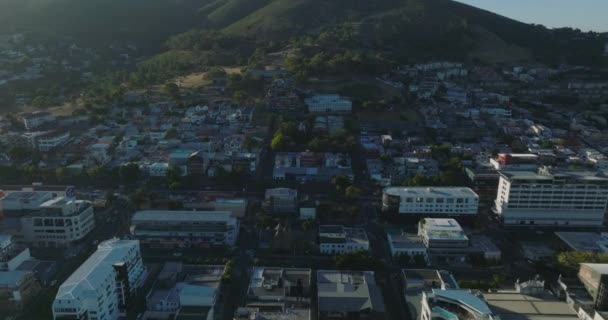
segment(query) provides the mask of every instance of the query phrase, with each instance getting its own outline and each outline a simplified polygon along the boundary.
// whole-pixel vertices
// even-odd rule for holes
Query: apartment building
[[[138,240],[127,240],[111,239],[99,244],[97,249],[59,288],[52,306],[53,320],[68,319],[113,320],[126,315],[126,310],[132,302],[137,291],[143,284],[146,274],[146,269],[142,262]]]
[[[148,210],[146,211],[139,211],[134,214],[131,228],[133,236],[140,240],[141,244],[153,248],[182,248],[199,247],[203,248],[220,245],[234,246],[238,237],[239,227],[239,222],[230,212],[224,211],[178,211]]]
[[[34,273],[29,271],[14,270],[12,271],[4,271],[0,272],[0,311],[15,310],[21,309],[29,303],[33,303],[36,295],[40,293],[41,289],[40,284],[36,278]]]
[[[21,218],[21,224],[24,240],[35,247],[67,247],[82,239],[94,229],[95,225],[93,206],[91,202],[83,200],[74,200],[64,197],[58,197],[42,203],[37,209],[31,211],[25,216]]]
[[[469,188],[461,187],[390,187],[383,189],[382,208],[384,212],[407,216],[407,215],[416,216],[473,216],[478,213],[479,201],[479,197],[474,191]]]
[[[33,146],[40,151],[46,152],[61,146],[68,142],[70,138],[70,131],[49,131],[35,137],[33,141]]]
[[[494,211],[500,218],[505,225],[575,226],[602,226],[608,198],[608,178],[591,172],[578,171],[558,172],[553,173],[545,167],[537,172],[523,171],[502,171],[494,207]]]
[[[349,228],[339,225],[321,225],[319,228],[319,236],[320,252],[323,254],[338,254],[349,253],[359,251],[369,251],[369,241],[366,233],[363,228]]]

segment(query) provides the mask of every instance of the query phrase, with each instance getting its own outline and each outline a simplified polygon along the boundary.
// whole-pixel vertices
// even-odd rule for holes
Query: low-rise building
[[[44,124],[55,120],[54,116],[48,112],[42,111],[27,113],[22,115],[22,120],[24,125],[27,130],[31,130],[36,128]]]
[[[145,317],[153,319],[170,319],[177,315],[187,313],[192,315],[196,315],[197,319],[213,320],[215,313],[215,306],[220,296],[222,279],[225,269],[225,265],[184,265],[180,262],[166,262],[146,298],[147,311]]]
[[[0,212],[4,214],[17,213],[24,213],[28,211],[37,209],[44,203],[54,198],[56,196],[52,192],[42,191],[16,191],[7,193],[4,197],[0,199]]]
[[[604,233],[586,232],[555,232],[555,235],[563,242],[564,246],[567,250],[574,251],[582,251],[589,252],[604,253],[608,252],[608,234]]]
[[[497,261],[501,259],[501,252],[495,244],[488,238],[484,236],[467,236],[456,220],[452,219],[435,219],[425,218],[420,221],[418,227],[418,235],[426,248],[428,257],[432,259],[438,257],[449,260],[459,260],[463,261],[468,258],[480,258],[489,261]]]
[[[385,309],[384,300],[380,289],[376,283],[374,271],[347,271],[325,270],[317,270],[317,278],[318,320],[338,320],[365,319],[376,320],[385,319]]]
[[[42,204],[36,209],[31,211],[21,219],[21,224],[24,240],[35,247],[58,247],[63,248],[71,246],[85,237],[95,228],[94,210],[91,202],[83,200],[74,200],[64,197],[58,197],[47,201]]]
[[[33,143],[33,146],[39,150],[44,152],[49,151],[58,147],[62,146],[70,140],[70,131],[50,131],[44,133],[40,135],[35,136]]]
[[[273,213],[295,213],[298,208],[298,194],[297,190],[293,189],[285,188],[277,188],[273,189],[267,189],[265,192],[265,203],[268,209]]]
[[[369,241],[365,230],[361,228],[349,228],[339,225],[321,225],[319,228],[319,240],[320,252],[323,254],[337,254],[350,253],[358,251],[369,251]]]
[[[383,190],[382,207],[383,212],[406,216],[411,216],[415,218],[422,216],[428,217],[447,216],[474,216],[478,213],[479,199],[478,195],[469,188],[461,187],[390,187]]]
[[[0,271],[0,311],[8,311],[21,309],[29,304],[34,302],[33,299],[40,293],[41,289],[40,285],[33,272],[16,270],[11,271]]]
[[[141,241],[142,245],[154,248],[173,248],[207,247],[219,245],[234,246],[238,237],[239,227],[239,222],[230,212],[222,211],[178,211],[148,210],[135,212],[131,222],[131,228],[133,236]]]
[[[250,307],[270,308],[272,303],[275,303],[274,309],[278,311],[286,310],[290,308],[309,308],[310,306],[312,269],[294,268],[254,267],[252,271],[247,294],[247,306]]]
[[[401,231],[397,232],[387,232],[387,238],[389,245],[390,250],[393,257],[397,257],[405,255],[411,257],[409,258],[419,256],[424,258],[424,262],[428,260],[427,253],[427,249],[420,237],[414,234],[407,234]]]
[[[314,113],[350,113],[352,110],[352,101],[341,96],[336,94],[325,94],[323,95],[316,95],[309,98],[305,99],[305,104],[307,105],[309,112]]]
[[[142,262],[138,241],[132,240],[111,239],[99,244],[97,249],[59,288],[52,306],[53,320],[68,319],[101,319],[114,320],[126,315],[126,311],[131,305],[138,289],[143,285],[146,274],[146,269]]]

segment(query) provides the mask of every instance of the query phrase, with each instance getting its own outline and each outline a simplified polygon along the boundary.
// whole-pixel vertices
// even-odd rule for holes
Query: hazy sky
[[[578,28],[585,31],[591,30],[602,32],[608,32],[608,0],[456,0],[465,3],[515,19],[523,22],[541,24],[551,28],[558,27],[569,27]]]

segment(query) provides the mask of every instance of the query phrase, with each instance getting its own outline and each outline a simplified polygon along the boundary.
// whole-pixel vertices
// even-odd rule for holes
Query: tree
[[[173,165],[167,169],[166,177],[168,186],[171,188],[171,186],[177,190],[180,186],[182,175],[180,167]]]
[[[308,219],[302,222],[302,229],[306,231],[313,229],[316,223],[314,219]]]
[[[169,82],[171,83],[166,83],[163,88],[163,92],[175,100],[179,100],[181,95],[179,86],[175,83]]]
[[[236,91],[233,96],[233,99],[237,104],[242,105],[248,102],[249,98],[249,97],[246,92],[239,90],[240,91]]]
[[[119,170],[119,176],[121,181],[126,184],[133,184],[137,182],[139,178],[140,174],[139,164],[135,163],[129,163],[121,166]]]
[[[59,167],[55,169],[55,175],[58,182],[63,182],[67,180],[68,172],[67,174],[67,169],[64,167]]]
[[[285,135],[281,133],[276,133],[271,141],[271,149],[276,150],[282,150],[284,149],[291,144],[291,142],[290,138]]]
[[[561,272],[567,275],[573,275],[577,273],[581,263],[608,263],[608,253],[598,253],[587,251],[573,251],[571,252],[562,252],[557,255],[557,260],[558,266]]]
[[[147,199],[148,201],[149,197],[146,190],[139,188],[133,193],[129,195],[129,200],[133,203],[137,210],[138,209],[139,209],[142,203],[143,204]]]
[[[370,256],[367,251],[362,250],[349,253],[341,254],[335,257],[335,265],[337,269],[342,270],[376,270],[378,266],[377,261]]]
[[[343,175],[339,175],[332,178],[332,183],[338,191],[341,191],[346,189],[350,184],[350,180],[347,176]]]
[[[351,185],[352,186],[347,187],[345,191],[345,194],[346,198],[353,200],[358,198],[360,196],[361,192],[362,191],[358,188]]]
[[[173,127],[169,129],[168,129],[165,135],[165,138],[168,139],[173,139],[177,137],[177,129]]]

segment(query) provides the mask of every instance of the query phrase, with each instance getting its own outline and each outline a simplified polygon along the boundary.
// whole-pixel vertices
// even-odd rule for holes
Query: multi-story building
[[[461,187],[388,187],[383,190],[382,208],[384,212],[389,213],[415,217],[424,216],[474,216],[478,213],[479,199],[478,195],[469,188]]]
[[[42,124],[53,121],[56,118],[51,114],[44,111],[37,111],[39,112],[27,113],[22,115],[23,124],[27,130],[31,130],[42,125]]]
[[[376,320],[385,319],[385,309],[384,300],[380,289],[376,284],[374,272],[370,271],[347,271],[325,270],[318,270],[317,273],[318,320],[339,320],[362,319]]]
[[[433,219],[427,218],[421,220],[418,225],[418,234],[421,238],[423,243],[428,249],[441,248],[453,248],[457,247],[462,248],[468,247],[469,243],[469,239],[466,235],[461,227],[455,219]]]
[[[589,172],[561,172],[551,173],[548,169],[544,168],[538,172],[506,171],[501,172],[498,191],[493,209],[505,225],[578,226],[602,226],[608,198],[608,178]]]
[[[359,251],[369,251],[369,241],[366,233],[363,228],[349,228],[339,225],[321,225],[319,228],[319,236],[320,252],[323,254],[338,254],[349,253]]]
[[[297,210],[298,198],[298,194],[297,190],[293,189],[285,188],[276,188],[274,189],[267,189],[265,192],[265,201],[268,209],[274,213],[295,213]]]
[[[70,137],[70,131],[50,131],[39,135],[34,136],[31,141],[32,147],[36,148],[40,151],[46,152],[63,145],[69,141]]]
[[[490,239],[484,236],[478,235],[467,236],[456,220],[452,219],[434,219],[426,218],[419,221],[418,234],[425,248],[429,259],[440,258],[447,260],[458,260],[463,261],[468,258],[476,258],[483,259],[487,261],[497,261],[501,259],[501,251]]]
[[[325,94],[323,95],[316,95],[309,98],[305,99],[305,104],[307,105],[309,112],[314,113],[350,113],[352,110],[352,100],[344,98],[339,95],[335,94]]]
[[[0,212],[4,214],[16,213],[23,213],[28,211],[37,209],[44,203],[54,198],[55,196],[52,192],[40,191],[17,191],[8,193],[4,197],[0,199]]]
[[[42,203],[37,209],[31,211],[25,216],[21,218],[22,233],[25,241],[36,247],[67,247],[82,239],[94,229],[95,225],[93,206],[91,202],[83,200],[74,200],[63,197],[58,197]]]
[[[142,262],[138,241],[132,240],[111,239],[99,244],[97,249],[59,288],[52,306],[53,320],[68,319],[113,320],[125,315],[128,308],[131,304],[137,291],[143,284],[146,273],[146,269]]]
[[[132,234],[141,241],[142,245],[157,248],[172,248],[205,247],[220,245],[234,246],[238,237],[239,227],[239,222],[230,212],[222,211],[175,211],[150,210],[146,211],[139,211],[135,213],[132,219]]]
[[[595,310],[604,310],[608,309],[608,264],[590,263],[582,263],[579,270],[578,277],[593,300]]]
[[[489,161],[493,168],[497,170],[522,171],[533,171],[538,169],[539,156],[534,154],[529,154],[499,153],[496,158],[491,158]]]

